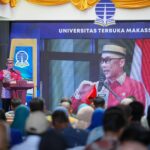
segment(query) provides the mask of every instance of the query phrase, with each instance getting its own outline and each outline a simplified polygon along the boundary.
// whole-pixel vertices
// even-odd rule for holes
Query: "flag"
[[[90,100],[96,98],[97,94],[97,90],[95,85],[93,85],[93,86],[89,93],[87,93],[86,98],[86,104],[90,104],[89,105],[93,102]]]
[[[145,111],[147,111],[147,108],[149,104],[150,98],[150,39],[139,39],[135,41],[135,46],[134,50],[132,63],[131,68],[130,76],[134,79],[142,82],[145,88],[146,96],[146,107]]]

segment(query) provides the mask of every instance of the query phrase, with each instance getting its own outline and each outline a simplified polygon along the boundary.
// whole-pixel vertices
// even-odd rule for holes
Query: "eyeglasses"
[[[117,58],[113,58],[108,57],[104,58],[101,58],[100,60],[100,64],[106,63],[104,64],[110,64],[111,61],[117,59],[123,59],[123,57]]]
[[[7,62],[7,64],[15,64],[12,62]]]

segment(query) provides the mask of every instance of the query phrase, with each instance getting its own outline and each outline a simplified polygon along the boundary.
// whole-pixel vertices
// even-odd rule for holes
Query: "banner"
[[[26,46],[16,46],[15,52],[14,55],[14,68],[20,71],[23,79],[28,80],[33,80],[33,76],[32,74],[33,70],[32,65],[33,67],[32,58],[32,47]]]
[[[33,89],[27,91],[27,96],[32,95],[30,96],[34,95],[35,96],[37,92],[36,86],[37,84],[37,40],[35,39],[12,39],[11,42],[10,58],[13,58],[14,60],[14,67],[15,69],[20,71],[21,73],[21,75],[24,80],[33,81],[34,83],[34,92]]]

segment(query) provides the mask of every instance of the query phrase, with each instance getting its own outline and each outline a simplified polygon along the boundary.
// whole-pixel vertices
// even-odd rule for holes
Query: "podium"
[[[34,88],[34,83],[31,81],[21,80],[17,80],[19,81],[13,81],[9,82],[8,86],[6,87],[9,88],[11,90],[12,98],[14,99],[18,98],[21,99],[21,103],[24,104],[26,103],[26,94],[28,89],[30,89]]]

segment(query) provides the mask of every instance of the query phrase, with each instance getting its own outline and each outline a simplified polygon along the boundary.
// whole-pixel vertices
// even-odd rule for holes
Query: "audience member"
[[[64,138],[59,134],[53,130],[51,130],[47,132],[43,135],[39,145],[39,150],[49,150],[47,149],[56,150],[66,150],[67,146],[67,144]]]
[[[128,126],[126,127],[122,134],[120,138],[121,143],[124,143],[130,141],[134,141],[142,144],[146,146],[148,146],[150,143],[150,132],[148,131],[138,123],[137,122],[133,122],[135,123],[132,123]]]
[[[7,120],[8,123],[11,124],[13,120],[14,116],[15,109],[20,105],[21,105],[21,100],[19,99],[12,99],[11,102],[11,107],[10,105],[11,109],[11,110],[5,113]]]
[[[36,97],[32,98],[32,99],[29,104],[30,110],[31,112],[38,111],[43,111],[44,113],[44,99],[39,97]]]
[[[29,111],[28,107],[24,105],[21,105],[17,107],[15,111],[15,114],[14,119],[11,125],[11,128],[17,129],[23,134],[21,135],[25,135],[25,126],[26,120],[29,115]]]
[[[104,135],[102,139],[91,144],[86,147],[86,150],[99,150],[97,149],[104,150],[112,150],[112,149],[116,150],[119,144],[119,138],[121,135],[126,125],[127,121],[126,120],[126,116],[125,118],[124,113],[121,108],[117,107],[112,107],[106,110],[104,114]]]
[[[80,110],[79,108],[77,114],[77,120],[78,118],[77,122],[74,127],[77,128],[82,129],[86,129],[90,124],[93,112],[94,112],[94,109],[90,106],[86,104],[87,105],[82,104],[81,105],[80,107],[79,105]],[[85,106],[81,107],[83,105]]]
[[[140,123],[141,119],[144,114],[144,108],[143,104],[137,101],[134,101],[128,105],[130,106],[132,110],[132,115],[131,113],[132,116],[131,122],[132,120],[132,122],[136,122]]]
[[[73,125],[77,122],[77,118],[76,120],[75,115],[73,115],[72,111],[73,111],[72,107],[72,103],[70,99],[68,98],[62,98],[60,102],[60,106],[61,106],[65,107],[68,111],[69,115],[69,120],[72,125]]]
[[[95,109],[92,115],[91,123],[90,124],[88,128],[86,128],[90,131],[95,128],[99,126],[102,126],[103,124],[104,110],[105,109],[100,108],[96,108],[98,109]]]
[[[99,96],[94,99],[93,100],[94,109],[99,108],[105,108],[105,100],[101,97]]]
[[[87,140],[87,144],[91,144],[91,143],[96,141],[102,138],[104,134],[103,127],[104,110],[105,109],[100,108],[96,108],[98,109],[95,109],[94,114],[93,112],[91,123],[89,127],[87,128],[90,132]]]
[[[42,135],[47,131],[49,126],[48,121],[47,121],[44,113],[40,111],[36,111],[31,113],[30,114],[26,121],[25,129],[27,133],[27,136],[24,142],[13,147],[12,148],[11,150],[38,150],[39,145],[41,138]]]
[[[86,143],[87,138],[88,134],[88,132],[81,129],[74,129],[71,125],[69,121],[67,110],[64,108],[62,109],[56,109],[52,114],[52,119],[53,125],[56,131],[60,132],[63,136],[67,144],[67,147],[70,148],[76,147],[79,146],[84,146]]]
[[[127,120],[127,124],[130,124],[132,119],[132,110],[130,106],[129,105],[125,105],[121,104],[117,106],[121,109],[122,109],[123,113],[124,111],[124,116],[125,116]]]

